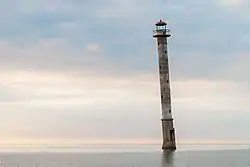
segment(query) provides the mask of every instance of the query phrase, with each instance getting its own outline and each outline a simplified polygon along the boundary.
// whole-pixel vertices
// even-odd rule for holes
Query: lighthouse
[[[162,134],[163,138],[162,149],[165,151],[172,151],[176,150],[175,133],[175,129],[174,129],[172,112],[171,105],[171,96],[170,83],[170,79],[168,51],[167,45],[168,39],[171,36],[170,31],[167,27],[167,23],[161,20],[155,24],[155,28],[153,37],[157,39],[158,53],[159,67],[160,89],[161,97],[162,119],[161,118],[162,124]]]

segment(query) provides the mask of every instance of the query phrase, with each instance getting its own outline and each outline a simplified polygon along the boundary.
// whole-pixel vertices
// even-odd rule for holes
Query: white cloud
[[[175,35],[171,40],[171,67],[175,66],[171,76],[179,76],[179,80],[172,83],[173,101],[173,108],[177,133],[179,141],[188,140],[250,140],[250,136],[246,133],[249,120],[248,105],[249,93],[249,80],[246,74],[249,69],[249,58],[247,50],[244,54],[225,55],[227,51],[236,44],[226,43],[228,35],[232,30],[224,28],[233,24],[236,16],[225,16],[224,9],[237,9],[244,6],[244,1],[219,1],[220,9],[214,8],[214,2],[196,1],[179,3],[172,1],[167,7],[167,11],[165,5],[140,0],[138,1],[110,1],[106,2],[88,1],[81,2],[77,1],[64,3],[57,1],[32,2],[25,4],[20,1],[16,6],[15,14],[22,16],[21,20],[16,16],[9,20],[20,21],[24,24],[28,24],[24,31],[17,31],[22,34],[28,33],[22,37],[23,43],[13,43],[11,39],[0,41],[0,120],[2,124],[0,128],[1,142],[13,141],[32,142],[37,141],[56,142],[60,139],[64,142],[72,141],[79,142],[122,141],[120,139],[136,141],[144,140],[157,142],[161,140],[159,88],[156,69],[144,73],[135,71],[147,64],[157,65],[155,57],[155,45],[151,45],[149,41],[155,44],[152,38],[143,33],[151,34],[151,29],[147,27],[154,23],[153,18],[158,18],[160,14],[167,16],[171,21]],[[51,34],[50,25],[60,38],[51,39],[42,37]],[[29,34],[36,36],[38,40],[27,44]],[[118,34],[101,39],[97,34]],[[239,38],[235,38],[236,42],[242,35],[241,31],[237,29],[232,32],[237,33]],[[18,27],[4,21],[3,26]],[[216,21],[218,29],[210,25],[212,21]],[[123,57],[118,54],[128,51],[132,51]],[[31,26],[36,25],[37,20],[42,26],[38,28]],[[116,22],[109,22],[109,19],[120,19]],[[116,53],[108,55],[109,48]],[[238,19],[245,21],[247,15]],[[6,7],[7,17],[10,8]],[[240,24],[235,27],[241,27],[246,24]],[[224,32],[226,36],[221,35],[220,31]],[[190,49],[187,54],[185,47]],[[222,19],[226,25],[220,23]],[[189,40],[189,33],[193,41]],[[127,38],[120,38],[122,34]],[[50,21],[51,16],[56,17]],[[136,63],[136,68],[131,67]],[[137,44],[132,46],[131,42]]]
[[[249,61],[250,63],[250,58],[249,53],[240,53],[230,59],[229,63],[225,66],[222,75],[221,73],[221,77],[234,78],[235,81],[238,82],[244,82],[250,84],[250,80],[248,76],[248,71],[250,70]]]
[[[246,0],[219,0],[215,2],[219,3],[217,4],[220,6],[224,8],[233,9],[241,10],[245,8],[246,10],[246,8],[249,4],[250,3]]]
[[[0,120],[3,124],[1,131],[4,136],[1,142],[19,140],[25,142],[33,140],[40,141],[47,141],[59,138],[64,142],[83,139],[87,141],[100,139],[110,141],[111,139],[119,141],[121,139],[156,141],[160,141],[161,137],[160,122],[160,105],[158,77],[157,73],[138,74],[127,76],[121,75],[111,75],[116,66],[109,66],[113,63],[102,57],[103,49],[99,44],[87,44],[83,50],[74,50],[62,39],[46,39],[33,44],[18,46],[3,41],[0,45],[1,51],[1,64],[6,65],[1,67],[0,90]],[[241,124],[240,121],[249,117],[248,110],[249,106],[247,101],[250,97],[249,86],[247,82],[243,82],[223,80],[199,80],[191,77],[187,80],[172,81],[173,107],[177,132],[179,141],[192,139],[203,140],[224,140],[226,135],[229,140],[240,140],[246,129],[242,127],[248,119]],[[242,56],[228,64],[228,69],[245,69],[240,73],[244,74],[248,67],[247,63],[243,66],[242,61],[247,62],[248,56]],[[236,137],[226,127],[234,124],[229,121],[232,115],[236,119],[235,127],[241,128]],[[210,126],[214,120],[223,131],[224,137],[219,133],[212,133]],[[197,126],[198,122],[204,126],[204,132]],[[234,72],[225,70],[219,74],[225,74]],[[121,124],[121,122],[129,122],[129,124]],[[78,70],[73,67],[79,65]],[[126,131],[126,129],[133,129],[133,131]],[[250,140],[248,136],[244,140]],[[104,76],[102,71],[107,72]],[[106,70],[101,68],[107,66]],[[21,125],[16,128],[16,124]],[[12,65],[12,68],[6,66]]]
[[[41,39],[35,43],[29,44],[17,44],[4,41],[0,42],[0,47],[1,51],[0,52],[1,56],[0,57],[1,61],[0,63],[2,69],[14,69],[25,70],[29,69],[46,70],[44,71],[51,70],[70,70],[82,69],[82,71],[91,67],[92,66],[93,68],[102,61],[104,68],[108,62],[101,56],[103,54],[101,48],[100,44],[87,44],[84,49],[74,50],[72,47],[66,40],[59,38],[55,38],[51,39]]]
[[[23,141],[34,140],[47,142],[48,139],[61,138],[61,142],[79,141],[86,142],[92,140],[115,140],[126,139],[135,140],[160,141],[160,103],[158,81],[157,76],[117,77],[100,76],[87,74],[80,76],[75,76],[74,74],[56,73],[22,72],[16,71],[1,71],[1,81],[5,86],[0,88],[10,95],[1,96],[2,99],[10,96],[16,100],[4,99],[0,104],[0,119],[8,123],[0,129],[12,141],[20,137]],[[173,109],[175,117],[175,121],[178,136],[180,142],[191,139],[225,140],[218,132],[213,135],[209,128],[210,121],[217,117],[217,121],[229,118],[228,115],[234,116],[240,113],[235,119],[239,121],[248,116],[247,110],[249,106],[246,100],[250,98],[250,93],[245,84],[223,81],[190,80],[192,81],[180,81],[172,83],[173,101]],[[230,131],[225,128],[224,134],[229,136],[228,140],[240,140],[240,138],[235,138]],[[207,133],[197,134],[201,129],[196,124],[201,121]],[[229,122],[222,121],[217,124],[222,127],[231,126]],[[243,135],[245,128],[237,132],[238,136]],[[131,128],[134,130],[120,132],[124,129]],[[129,124],[121,124],[120,121],[129,122]],[[12,128],[18,123],[20,128]]]
[[[98,44],[88,44],[86,47],[87,51],[93,52],[97,52],[101,51],[101,46]]]

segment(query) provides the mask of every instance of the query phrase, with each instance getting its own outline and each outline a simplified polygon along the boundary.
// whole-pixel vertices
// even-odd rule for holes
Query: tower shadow
[[[162,160],[161,167],[174,167],[175,152],[169,151],[164,151],[162,154]]]

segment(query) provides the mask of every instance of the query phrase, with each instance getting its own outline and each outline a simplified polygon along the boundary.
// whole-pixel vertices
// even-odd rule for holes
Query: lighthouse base
[[[163,142],[162,146],[162,150],[167,151],[174,151],[178,148],[175,146],[176,145],[170,142]]]
[[[162,126],[163,136],[163,140],[162,149],[165,151],[175,151],[176,149],[175,134],[175,130],[173,126],[173,119],[162,119]]]

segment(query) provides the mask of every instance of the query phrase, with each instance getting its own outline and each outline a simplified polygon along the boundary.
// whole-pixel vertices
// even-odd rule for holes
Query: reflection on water
[[[174,152],[165,152],[161,154],[161,163],[160,167],[185,167],[189,166],[194,167],[209,167],[213,166],[224,167],[249,167],[250,165],[249,150],[226,150],[206,151],[202,150],[204,151],[190,151],[178,152],[180,151]]]
[[[43,167],[71,167],[75,166],[98,167],[105,167],[103,166],[112,167],[250,167],[250,160],[249,156],[250,154],[249,150],[229,150],[225,151],[190,151],[182,152],[178,151],[174,152],[134,153],[67,153],[10,153],[0,153],[0,167],[32,167],[36,166]]]
[[[161,167],[165,167],[165,166],[169,167],[173,167],[174,165],[175,152],[165,151],[162,153],[162,162]]]

